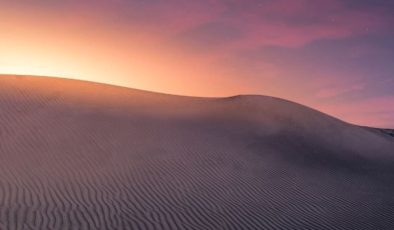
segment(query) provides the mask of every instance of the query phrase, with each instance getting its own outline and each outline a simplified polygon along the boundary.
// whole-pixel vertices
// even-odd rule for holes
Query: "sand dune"
[[[394,130],[390,129],[381,129],[382,132],[393,137],[394,137]]]
[[[394,138],[380,131],[351,125],[306,107],[288,101],[262,96],[238,96],[227,98],[197,98],[173,96],[80,81],[31,77],[0,76],[0,229],[205,229],[394,229]]]

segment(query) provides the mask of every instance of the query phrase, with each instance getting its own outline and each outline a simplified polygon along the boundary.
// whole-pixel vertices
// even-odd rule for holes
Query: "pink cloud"
[[[365,88],[364,84],[354,84],[356,85],[340,86],[325,88],[319,90],[316,95],[319,98],[329,98],[334,97],[348,93],[358,91],[365,89]]]
[[[348,9],[341,1],[331,0],[302,0],[296,1],[278,0],[254,9],[250,12],[243,12],[237,20],[233,22],[243,28],[252,43],[248,44],[275,45],[293,47],[301,46],[319,39],[337,39],[376,32],[388,26],[387,18],[378,11],[369,9]]]
[[[157,38],[168,39],[186,31],[210,22],[217,22],[226,23],[239,29],[245,34],[234,47],[257,47],[263,45],[276,45],[290,47],[302,46],[318,39],[336,39],[376,32],[390,25],[386,15],[379,9],[348,8],[343,1],[337,0],[280,0],[270,1],[248,0],[223,1],[217,0],[195,1],[174,0],[140,1],[127,1],[123,0],[107,1],[99,0],[95,7],[87,3],[77,3],[84,8],[80,11],[86,15],[87,11],[85,7],[89,7],[89,11],[97,17],[110,19],[112,13],[112,18],[122,18],[121,22],[128,26],[141,29],[141,32],[153,32]]]
[[[394,96],[382,96],[358,101],[348,102],[337,102],[334,104],[320,104],[315,106],[322,111],[333,115],[352,123],[362,125],[375,126],[385,128],[394,128],[393,115],[394,117]]]
[[[244,34],[238,43],[234,44],[235,47],[256,47],[264,45],[276,45],[290,47],[302,46],[318,39],[336,39],[376,32],[383,28],[387,28],[392,20],[387,20],[387,15],[383,9],[359,8],[351,8],[345,5],[344,1],[336,0],[277,0],[273,1],[245,0],[224,1],[218,0],[193,1],[175,0],[138,1],[116,0],[108,1],[102,0],[93,1],[80,1],[72,0],[67,2],[47,5],[56,8],[60,4],[65,9],[70,9],[63,12],[65,16],[71,12],[74,17],[79,14],[80,18],[94,17],[100,21],[106,20],[110,23],[123,24],[123,26],[138,29],[140,33],[150,33],[160,39],[165,40],[206,23],[219,21],[230,25],[239,28]]]

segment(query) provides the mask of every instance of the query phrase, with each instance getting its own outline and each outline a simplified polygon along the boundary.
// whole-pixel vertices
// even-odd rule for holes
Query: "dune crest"
[[[390,130],[384,132],[349,124],[301,105],[275,98],[259,96],[240,96],[225,98],[199,98],[175,96],[72,80],[32,77],[0,76],[0,229],[394,229],[394,139]]]

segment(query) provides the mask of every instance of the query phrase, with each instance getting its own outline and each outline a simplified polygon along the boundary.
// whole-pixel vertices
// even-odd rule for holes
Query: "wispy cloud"
[[[316,105],[316,107],[323,111],[327,111],[328,113],[336,115],[338,117],[356,124],[363,125],[372,125],[384,128],[394,128],[394,122],[393,118],[394,114],[394,96],[389,95],[387,96],[374,97],[361,100],[355,100],[350,103],[346,101],[342,103],[341,102],[331,103]]]
[[[360,91],[365,89],[365,85],[361,84],[357,84],[357,85],[336,86],[327,88],[323,88],[318,91],[316,95],[319,98],[328,98],[337,97],[348,93]]]

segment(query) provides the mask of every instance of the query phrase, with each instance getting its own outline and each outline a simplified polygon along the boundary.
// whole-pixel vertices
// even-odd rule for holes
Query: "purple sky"
[[[183,69],[181,75],[169,70],[161,75],[159,71],[146,74],[146,82],[160,82],[166,80],[167,84],[156,85],[140,84],[135,79],[121,83],[129,86],[180,94],[207,96],[223,96],[240,93],[270,95],[284,98],[305,104],[353,123],[383,127],[394,127],[394,1],[372,0],[206,0],[199,1],[173,0],[101,0],[89,1],[71,0],[67,1],[37,0],[8,1],[0,0],[0,28],[3,34],[7,25],[17,25],[9,15],[21,14],[28,21],[29,17],[56,22],[59,30],[66,30],[74,23],[82,37],[95,41],[94,33],[111,34],[107,42],[118,43],[116,39],[122,37],[122,42],[118,47],[112,44],[113,49],[124,48],[125,52],[132,52],[134,47],[148,50],[145,58],[156,62],[158,55],[166,60],[159,62],[175,68],[178,62],[182,62]],[[127,68],[123,66],[124,72],[118,74],[120,78],[127,79]],[[22,22],[21,26],[34,30],[36,24],[32,25]],[[0,58],[0,71],[2,61],[6,62],[7,56],[3,54]],[[149,64],[134,63],[135,68]],[[97,42],[98,46],[105,46],[105,42]],[[193,68],[198,68],[199,76]],[[114,54],[112,60],[119,58]]]

